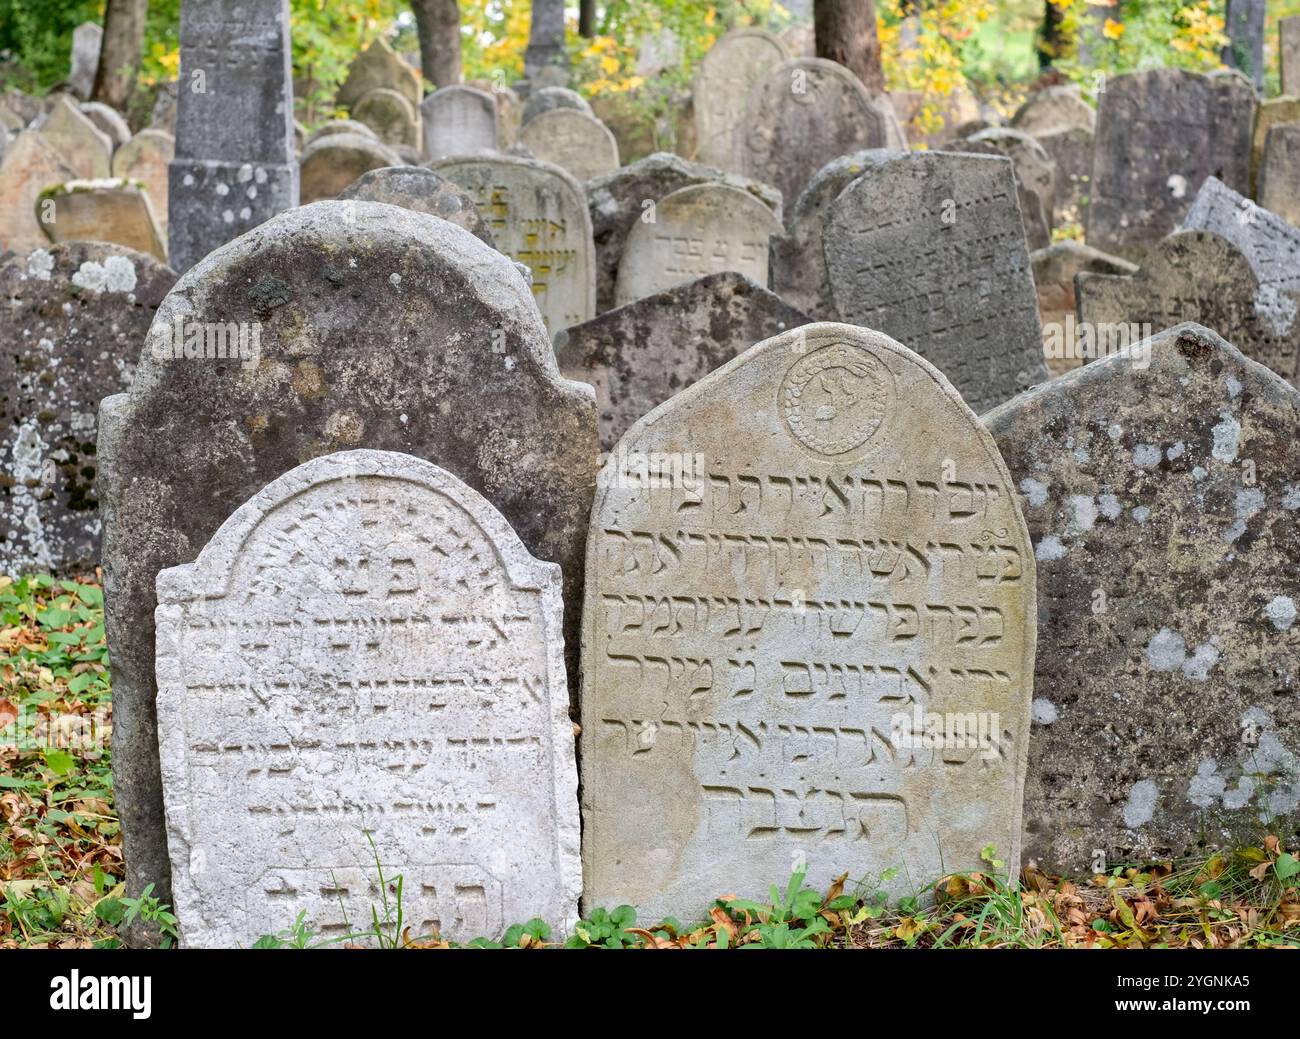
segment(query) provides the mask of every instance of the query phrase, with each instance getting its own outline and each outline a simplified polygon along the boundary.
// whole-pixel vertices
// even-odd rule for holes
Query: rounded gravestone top
[[[593,115],[590,104],[577,92],[565,87],[551,86],[533,90],[524,105],[520,124],[524,125],[543,113],[558,109],[569,109]]]
[[[402,165],[402,161],[395,151],[379,142],[375,137],[349,133],[337,133],[318,138],[305,148],[300,160],[300,192],[302,204],[333,198],[365,172],[382,167]]]
[[[418,166],[392,166],[369,171],[359,178],[338,196],[340,201],[349,200],[376,202],[399,206],[438,217],[463,227],[489,246],[495,246],[490,230],[469,195],[456,184],[429,169]]]

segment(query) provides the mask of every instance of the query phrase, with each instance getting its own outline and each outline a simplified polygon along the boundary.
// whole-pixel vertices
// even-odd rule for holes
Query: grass
[[[889,903],[875,884],[838,879],[827,893],[810,888],[798,871],[764,900],[719,897],[704,920],[639,922],[633,906],[594,910],[561,938],[540,918],[511,926],[500,939],[474,938],[464,945],[477,948],[649,948],[1184,947],[1189,948],[1300,947],[1300,848],[1284,849],[1275,837],[1263,836],[1258,845],[1192,862],[1117,868],[1106,874],[1071,881],[1026,869],[1017,885],[1009,884],[991,847],[985,851],[987,870],[947,876],[911,899]],[[124,897],[120,830],[113,808],[110,761],[111,685],[103,628],[102,591],[96,584],[34,575],[15,580],[0,576],[0,947],[116,947],[118,927],[140,917],[174,941],[177,921],[149,890],[136,900]],[[403,924],[403,880],[379,873],[382,899],[363,926],[344,939],[319,940],[302,916],[256,943],[260,948],[312,948],[327,944],[425,949],[454,947],[443,935],[415,935]]]

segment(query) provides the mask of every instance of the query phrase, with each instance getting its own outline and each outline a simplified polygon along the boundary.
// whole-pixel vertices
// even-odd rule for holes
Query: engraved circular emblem
[[[799,359],[787,372],[781,390],[781,407],[790,432],[806,448],[827,456],[841,455],[865,444],[880,428],[890,400],[889,373],[875,356],[864,350],[846,343],[835,343],[817,349]]]

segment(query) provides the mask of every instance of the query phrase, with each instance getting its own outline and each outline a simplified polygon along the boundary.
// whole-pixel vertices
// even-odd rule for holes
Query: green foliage
[[[65,81],[70,69],[72,31],[85,21],[101,22],[104,0],[0,0],[0,89],[12,87],[35,93],[43,93],[56,84]]]
[[[579,920],[574,928],[574,932],[565,944],[565,948],[593,948],[622,949],[638,944],[641,940],[637,935],[630,933],[627,929],[635,926],[637,914],[633,906],[621,905],[610,912],[601,907],[593,910],[589,918]]]

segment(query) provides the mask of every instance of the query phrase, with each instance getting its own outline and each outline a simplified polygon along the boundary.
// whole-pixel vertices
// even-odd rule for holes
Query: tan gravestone
[[[353,119],[333,119],[324,123],[304,138],[304,147],[323,137],[335,134],[352,134],[378,140],[377,134],[366,124]]]
[[[1257,196],[1260,205],[1286,220],[1294,226],[1300,226],[1300,124],[1282,124],[1273,127],[1268,133],[1263,161],[1259,172]]]
[[[1279,57],[1281,90],[1284,95],[1300,95],[1300,15],[1280,19],[1278,23],[1279,41]]]
[[[1082,364],[1085,360],[1076,349],[1067,349],[1067,344],[1078,344],[1074,334],[1077,308],[1075,289],[1075,276],[1082,272],[1122,275],[1133,275],[1139,270],[1137,266],[1118,257],[1111,256],[1073,240],[1066,240],[1033,252],[1031,260],[1043,335],[1045,360],[1050,374],[1056,376]]]
[[[596,117],[572,109],[558,108],[541,114],[522,126],[518,136],[518,143],[525,147],[538,159],[560,166],[581,182],[612,172],[619,167],[619,147],[609,128]]]
[[[156,129],[144,129],[115,152],[113,159],[113,176],[140,181],[147,190],[165,240],[168,220],[168,166],[174,154],[175,142],[170,134]]]
[[[466,190],[490,228],[498,250],[530,269],[532,290],[551,337],[561,329],[588,320],[595,315],[595,259],[590,216],[583,190],[573,177],[558,167],[534,160],[501,156],[493,157],[450,159],[433,163],[431,168]]]
[[[376,88],[362,97],[352,109],[352,117],[370,127],[381,141],[390,146],[405,146],[419,150],[421,142],[421,121],[416,107],[398,91],[388,88]]]
[[[76,178],[76,173],[39,132],[28,130],[20,133],[7,148],[0,163],[0,234],[0,248],[21,252],[42,247],[49,241],[42,229],[36,210],[37,197],[46,189]]]
[[[352,61],[347,77],[337,96],[337,106],[349,110],[373,89],[384,88],[397,90],[413,105],[419,105],[422,92],[420,74],[398,56],[384,39],[376,39]]]
[[[503,149],[509,148],[516,142],[522,122],[523,102],[516,91],[508,87],[503,87],[493,84],[489,91],[495,100],[498,116],[498,128],[499,146]]]
[[[1251,195],[1256,197],[1259,174],[1263,163],[1268,133],[1273,126],[1300,123],[1300,97],[1275,97],[1260,102],[1256,110],[1250,155]]]
[[[1010,126],[1017,130],[1036,136],[1040,133],[1060,129],[1079,127],[1091,131],[1095,130],[1096,112],[1083,98],[1079,84],[1067,83],[1047,87],[1032,94],[1013,115]]]
[[[300,187],[302,204],[334,198],[367,171],[384,167],[402,165],[402,160],[394,151],[376,140],[349,133],[337,133],[318,138],[304,149],[300,163]]]
[[[497,108],[492,94],[470,87],[455,85],[441,88],[424,99],[420,106],[423,126],[425,156],[434,160],[451,157],[475,155],[494,152],[498,149]]]
[[[744,110],[750,91],[767,70],[787,60],[789,56],[783,43],[767,32],[752,28],[732,29],[716,42],[700,63],[694,86],[694,116],[698,141],[698,161],[725,170],[739,173],[741,166],[737,134],[743,120]]]
[[[94,125],[109,137],[114,151],[130,139],[131,131],[125,119],[112,107],[101,102],[83,102],[78,107],[81,112],[89,118]]]
[[[768,281],[769,236],[782,232],[782,224],[767,206],[749,193],[725,184],[700,184],[676,190],[655,204],[652,221],[637,220],[628,236],[618,270],[615,302],[619,306],[710,274],[731,271],[743,274],[764,287]]]
[[[118,244],[153,256],[165,264],[167,260],[165,242],[148,194],[140,185],[123,179],[109,179],[94,181],[70,181],[42,193],[35,203],[42,227],[51,242],[82,241],[98,241]]]
[[[66,94],[57,99],[39,130],[44,139],[61,154],[68,165],[75,170],[78,176],[89,180],[111,176],[112,140],[80,111]]]
[[[701,917],[721,893],[758,897],[804,863],[809,884],[823,891],[842,872],[875,878],[897,869],[886,889],[909,892],[950,871],[980,868],[981,850],[992,844],[1017,869],[1035,644],[1035,560],[1009,475],[991,438],[939,371],[885,335],[858,327],[830,323],[805,326],[764,341],[655,409],[626,434],[600,476],[589,538],[583,643],[584,908],[633,903],[645,919]]]

